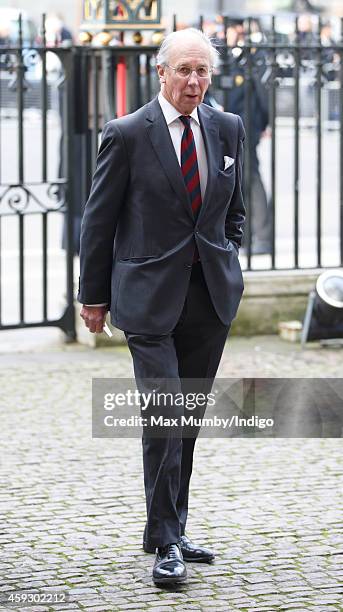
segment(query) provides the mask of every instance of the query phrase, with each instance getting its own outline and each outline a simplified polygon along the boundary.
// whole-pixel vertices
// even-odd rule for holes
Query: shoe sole
[[[185,577],[175,578],[163,578],[157,579],[159,578],[153,578],[154,583],[157,584],[176,584],[183,583],[187,580],[187,576],[183,576]]]
[[[183,556],[183,560],[189,562],[211,563],[215,560],[215,556],[209,558],[207,557],[193,558],[189,558],[184,555]],[[148,554],[155,554],[156,550],[157,549],[152,550],[143,545],[143,551]]]
[[[191,558],[185,557],[183,554],[183,560],[187,562],[195,562],[211,563],[214,561],[215,557],[207,558],[209,557]]]

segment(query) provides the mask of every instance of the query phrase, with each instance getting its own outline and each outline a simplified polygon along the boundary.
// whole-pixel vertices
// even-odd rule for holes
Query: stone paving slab
[[[154,557],[143,553],[141,546],[145,510],[140,439],[91,439],[91,377],[132,377],[130,357],[125,348],[92,351],[79,346],[33,345],[27,350],[13,342],[0,350],[1,381],[0,524],[0,596],[23,589],[35,590],[40,593],[63,591],[69,594],[68,604],[19,606],[0,605],[0,610],[87,610],[91,611],[158,610],[218,610],[248,612],[283,610],[328,612],[343,610],[343,469],[342,439],[199,439],[197,443],[188,529],[193,539],[217,550],[217,558],[213,565],[188,564],[189,582],[176,588],[156,588],[150,579]],[[342,350],[310,348],[302,352],[298,346],[286,344],[274,338],[235,339],[228,343],[218,376],[342,376]]]

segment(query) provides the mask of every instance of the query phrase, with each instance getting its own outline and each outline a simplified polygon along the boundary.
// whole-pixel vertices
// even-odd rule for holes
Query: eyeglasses
[[[186,79],[190,77],[194,71],[199,79],[205,79],[209,78],[213,71],[213,69],[206,66],[200,66],[194,70],[190,66],[182,65],[175,67],[168,64],[164,64],[168,67],[174,70],[175,74],[180,77]]]

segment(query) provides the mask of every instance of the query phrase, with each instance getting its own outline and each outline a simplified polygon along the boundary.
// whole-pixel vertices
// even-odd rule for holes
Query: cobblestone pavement
[[[1,434],[0,553],[0,593],[3,597],[14,591],[36,588],[37,592],[64,591],[70,596],[67,604],[19,606],[21,611],[65,610],[118,611],[218,610],[248,612],[286,610],[299,612],[312,610],[325,612],[343,610],[343,472],[341,439],[200,439],[197,444],[192,486],[188,531],[193,540],[216,548],[217,556],[213,565],[188,564],[189,582],[176,588],[163,589],[155,587],[150,579],[154,556],[142,553],[141,544],[145,513],[140,440],[100,440],[91,438],[91,376],[126,377],[132,374],[129,354],[125,348],[91,350],[77,346],[60,347],[56,344],[13,343],[11,334],[3,332],[0,349],[2,430]],[[341,376],[343,351],[311,348],[301,353],[300,347],[281,342],[276,338],[233,339],[227,346],[218,376]],[[0,610],[15,609],[3,603]]]

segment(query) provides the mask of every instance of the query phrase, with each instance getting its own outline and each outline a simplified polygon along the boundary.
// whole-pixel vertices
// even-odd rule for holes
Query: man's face
[[[195,71],[207,70],[211,69],[210,58],[210,54],[207,45],[192,39],[191,41],[182,43],[177,49],[172,49],[169,55],[168,66],[157,66],[161,84],[161,90],[165,98],[183,115],[188,115],[202,102],[211,80],[210,76],[206,78],[199,78]],[[182,77],[176,69],[180,70],[184,68],[191,68],[193,71],[188,78]]]

